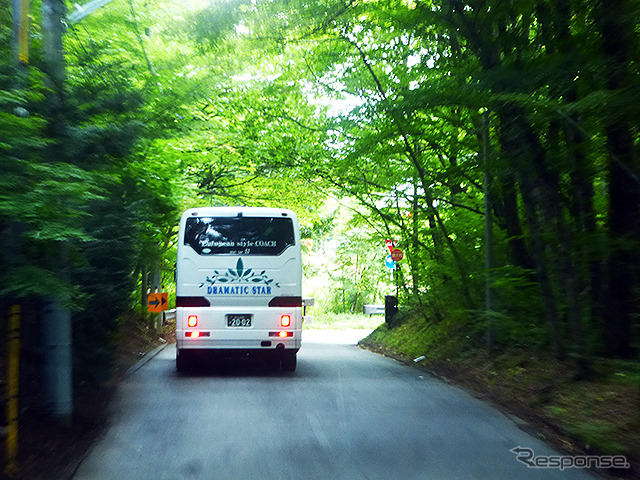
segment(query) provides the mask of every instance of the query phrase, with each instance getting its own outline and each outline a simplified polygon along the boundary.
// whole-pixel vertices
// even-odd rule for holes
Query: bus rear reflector
[[[278,332],[269,332],[269,336],[272,337],[278,337],[282,338],[289,337],[293,337],[293,332],[291,331],[282,331]]]
[[[185,337],[189,338],[210,337],[210,332],[188,331],[190,332],[185,332]]]
[[[191,315],[189,316],[188,317],[188,322],[187,322],[189,327],[193,327],[197,326],[198,320],[196,315]]]
[[[268,305],[271,307],[302,307],[302,296],[281,296],[272,298]]]
[[[289,327],[291,324],[291,319],[290,315],[282,315],[281,318],[281,326],[284,327]]]
[[[207,298],[203,297],[198,297],[176,296],[176,307],[207,307],[212,306],[210,302]]]

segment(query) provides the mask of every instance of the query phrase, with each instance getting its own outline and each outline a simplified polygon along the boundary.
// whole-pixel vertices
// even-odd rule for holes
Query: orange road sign
[[[150,293],[147,300],[148,308],[149,312],[155,313],[159,313],[168,308],[168,293]]]

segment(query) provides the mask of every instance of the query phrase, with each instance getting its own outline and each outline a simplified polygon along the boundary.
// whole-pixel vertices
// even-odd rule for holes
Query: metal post
[[[21,306],[13,305],[9,310],[9,317],[7,325],[6,348],[6,410],[5,463],[4,474],[8,477],[14,476],[17,471],[19,412],[19,378]],[[30,2],[26,0],[12,0],[12,13],[13,33],[11,43],[13,61],[17,71],[15,87],[22,87],[22,70],[29,60],[29,14]],[[19,227],[18,222],[12,222],[7,231],[10,245],[8,251],[15,252],[21,252]],[[6,267],[13,268],[18,261],[20,254],[16,255],[10,255]]]
[[[146,265],[142,265],[141,270],[141,305],[143,309],[147,309],[147,301],[149,292],[148,281],[149,275],[148,270]]]
[[[398,311],[398,300],[396,296],[391,295],[387,295],[385,298],[385,321],[388,326],[392,327],[394,323],[394,318]]]
[[[30,20],[29,16],[30,2],[29,0],[12,0],[13,13],[13,38],[15,57],[19,62],[26,64],[29,62],[29,28]]]
[[[156,260],[153,264],[151,276],[151,283],[150,287],[152,292],[157,293],[162,292],[162,279],[160,261]],[[162,313],[160,313],[155,315],[154,324],[154,329],[159,332],[162,328]]]
[[[5,474],[12,477],[17,471],[17,466],[16,462],[18,453],[18,425],[19,379],[20,335],[20,328],[21,310],[19,305],[13,305],[9,311],[9,318],[7,334],[7,356],[6,413],[7,421],[5,445],[6,457]]]

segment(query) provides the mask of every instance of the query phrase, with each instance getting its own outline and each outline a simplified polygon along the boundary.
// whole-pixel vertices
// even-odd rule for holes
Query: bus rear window
[[[280,255],[286,248],[295,244],[294,232],[292,219],[283,217],[246,217],[191,217],[186,220],[184,243],[190,246],[200,255],[218,255],[222,254],[239,255],[268,255],[273,256]]]

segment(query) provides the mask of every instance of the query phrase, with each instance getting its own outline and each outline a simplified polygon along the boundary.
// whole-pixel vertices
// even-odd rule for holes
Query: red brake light
[[[196,331],[192,331],[194,332],[189,332],[190,339],[191,338],[198,338],[200,336],[200,332]]]
[[[291,319],[290,315],[282,315],[281,318],[281,326],[284,327],[289,327],[291,324]]]
[[[189,316],[188,317],[188,325],[189,327],[193,327],[197,326],[197,324],[198,320],[196,315],[191,315]]]
[[[288,333],[284,331],[282,331],[278,333],[278,336],[282,338],[289,336],[288,335]]]

